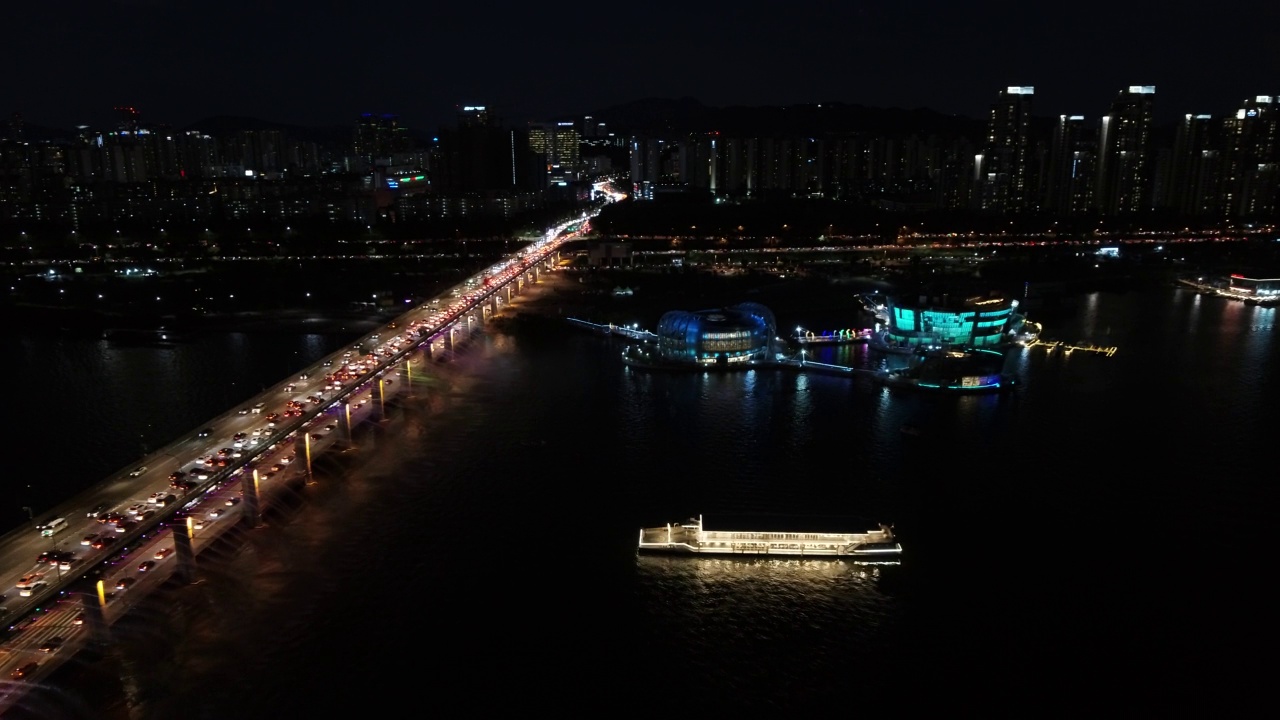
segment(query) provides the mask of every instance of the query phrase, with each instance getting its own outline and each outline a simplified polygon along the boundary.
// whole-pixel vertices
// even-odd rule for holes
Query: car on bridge
[[[136,578],[127,577],[119,580],[115,586],[118,591],[122,591],[126,590],[136,583]]]
[[[27,678],[35,672],[39,666],[39,662],[30,662],[12,671],[11,676],[12,680],[19,680]]]
[[[197,433],[197,438],[206,438],[210,437],[213,431],[212,428],[205,428]]]
[[[157,550],[153,556],[154,559],[158,560],[162,560],[169,556],[173,552],[173,548],[160,548],[162,549]]]
[[[30,597],[43,590],[47,585],[47,583],[41,580],[32,583],[26,587],[20,588],[19,593],[21,597]]]
[[[139,466],[133,470],[129,473],[129,477],[139,477],[145,473],[149,469],[145,466]]]
[[[64,643],[64,639],[56,636],[50,638],[38,648],[40,652],[48,654],[52,653],[61,648]]]

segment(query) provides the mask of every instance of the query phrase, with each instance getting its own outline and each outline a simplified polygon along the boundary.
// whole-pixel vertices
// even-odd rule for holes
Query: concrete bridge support
[[[512,285],[508,282],[503,288],[505,304],[509,304],[512,298],[513,292]]]
[[[189,584],[194,581],[196,565],[192,542],[192,520],[189,516],[184,522],[172,526],[177,565],[175,571],[175,576],[180,582]]]
[[[109,642],[108,627],[105,620],[104,610],[105,594],[104,580],[97,583],[94,591],[81,594],[81,599],[85,625],[90,646],[102,648]]]
[[[444,349],[448,352],[453,352],[455,348],[455,341],[454,336],[456,329],[456,325],[450,325],[444,337]]]
[[[242,492],[245,505],[245,522],[251,527],[256,527],[260,521],[259,473],[255,468],[251,477],[242,481]]]

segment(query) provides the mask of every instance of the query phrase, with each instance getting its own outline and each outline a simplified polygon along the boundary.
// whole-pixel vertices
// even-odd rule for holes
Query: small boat
[[[662,527],[640,529],[638,547],[639,551],[729,555],[758,555],[812,557],[843,557],[894,562],[901,555],[902,549],[889,526],[881,524],[878,529],[859,533],[835,532],[749,531],[706,530],[701,516],[682,523],[668,524]]]

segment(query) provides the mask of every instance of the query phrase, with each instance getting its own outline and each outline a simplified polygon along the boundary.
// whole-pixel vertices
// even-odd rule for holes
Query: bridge
[[[415,358],[452,352],[557,262],[562,243],[580,237],[593,213],[552,226],[542,238],[356,342],[206,423],[206,430],[193,431],[39,517],[62,519],[55,530],[18,527],[0,538],[0,621],[5,622],[0,650],[0,714],[82,648],[109,644],[111,625],[150,592],[176,576],[181,582],[193,582],[200,553],[237,524],[258,526],[263,508],[291,483],[310,482],[315,457],[354,446],[356,425],[385,421],[387,402],[411,394]],[[623,197],[609,190],[610,201]]]
[[[650,331],[639,328],[638,324],[628,325],[617,325],[612,323],[600,324],[577,318],[567,318],[568,322],[572,325],[605,335],[616,335],[636,340],[648,342],[657,340],[658,336]]]

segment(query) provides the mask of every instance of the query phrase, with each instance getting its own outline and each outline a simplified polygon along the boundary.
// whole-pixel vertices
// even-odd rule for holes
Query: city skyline
[[[110,107],[139,106],[150,117],[183,127],[215,115],[242,115],[304,126],[340,125],[361,112],[396,112],[409,127],[429,129],[448,123],[456,104],[488,104],[518,123],[594,111],[649,97],[692,97],[714,107],[841,102],[877,107],[925,108],[975,118],[983,117],[991,87],[1036,86],[1038,115],[1088,114],[1105,105],[1110,88],[1139,84],[1160,87],[1155,120],[1170,123],[1184,113],[1219,113],[1246,97],[1274,92],[1275,74],[1258,57],[1258,48],[1275,45],[1278,10],[1258,3],[1236,9],[1228,18],[1173,7],[1152,13],[1141,7],[1081,2],[1069,13],[1023,8],[1013,13],[993,2],[963,8],[837,7],[739,8],[731,16],[712,9],[651,5],[641,14],[606,9],[549,15],[532,8],[507,9],[497,18],[478,8],[398,8],[394,24],[341,7],[254,6],[251,22],[234,9],[212,15],[154,0],[121,0],[83,13],[38,6],[19,7],[10,26],[20,29],[2,51],[13,72],[0,94],[1,110],[22,112],[29,124],[59,127],[110,122]],[[54,52],[43,27],[77,43],[74,53]],[[1247,41],[1230,41],[1243,26],[1251,30]]]

